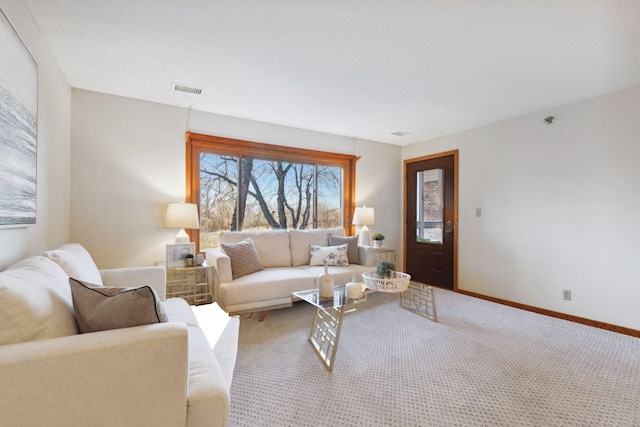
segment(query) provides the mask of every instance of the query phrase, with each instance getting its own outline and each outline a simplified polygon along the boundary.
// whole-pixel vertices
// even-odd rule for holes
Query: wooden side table
[[[379,263],[384,261],[389,262],[396,263],[396,250],[386,247],[380,247],[378,248],[374,248],[374,257],[373,255],[374,266],[377,266]]]

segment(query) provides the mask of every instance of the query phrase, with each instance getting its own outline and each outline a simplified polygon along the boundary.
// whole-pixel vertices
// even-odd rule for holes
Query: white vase
[[[332,275],[329,274],[328,269],[326,262],[325,261],[324,268],[324,272],[319,275],[318,279],[318,283],[320,298],[324,299],[329,298],[333,298],[333,285],[334,283]]]
[[[382,245],[382,240],[373,240],[374,246],[376,248],[380,248]]]

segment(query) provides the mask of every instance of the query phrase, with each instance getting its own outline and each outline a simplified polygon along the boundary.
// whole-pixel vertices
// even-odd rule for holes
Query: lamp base
[[[363,225],[360,232],[359,237],[358,243],[359,245],[370,246],[370,233],[368,227],[365,225]]]
[[[175,243],[189,243],[189,237],[184,229],[181,229],[179,233],[176,235],[175,239]]]

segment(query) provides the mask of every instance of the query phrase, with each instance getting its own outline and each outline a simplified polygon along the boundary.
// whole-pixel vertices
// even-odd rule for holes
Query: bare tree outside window
[[[209,153],[200,153],[200,248],[205,249],[217,245],[217,235],[219,231],[228,230],[301,229],[341,226],[342,213],[342,168],[336,167],[282,161],[235,157]]]
[[[316,217],[316,228],[320,228],[335,227],[341,224],[342,211],[344,208],[342,205],[343,196],[342,192],[343,184],[343,176],[342,169],[337,167],[332,167],[318,166],[318,187],[317,191],[318,195],[318,211]]]
[[[355,203],[355,175],[358,156],[270,144],[186,132],[186,169],[187,173],[185,201],[198,204],[200,216],[200,229],[186,230],[199,252],[218,246],[218,233],[227,230],[304,229],[344,226],[347,235],[353,234],[352,214]]]

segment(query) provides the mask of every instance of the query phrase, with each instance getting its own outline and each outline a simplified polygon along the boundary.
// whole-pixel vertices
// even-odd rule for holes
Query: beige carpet
[[[255,317],[241,321],[239,351],[231,392],[230,426],[584,426],[640,426],[640,339],[536,314],[443,290],[435,290],[439,322],[435,323],[400,308],[397,295],[373,294],[358,312],[346,315],[333,374],[327,371],[306,339],[315,308],[303,302],[296,303],[293,308],[274,311],[261,324]]]

